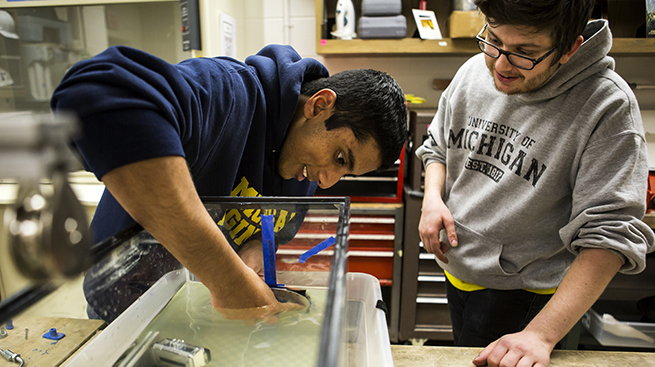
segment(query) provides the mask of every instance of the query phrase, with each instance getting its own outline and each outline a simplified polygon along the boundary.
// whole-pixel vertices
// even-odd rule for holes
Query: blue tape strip
[[[327,239],[312,248],[304,253],[300,256],[299,261],[304,264],[306,260],[315,255],[334,244],[336,240],[333,236],[332,236]]]
[[[276,272],[275,243],[273,221],[273,215],[262,215],[261,218],[262,238],[263,246],[263,255],[265,275],[265,283],[270,286],[273,287],[277,286]]]

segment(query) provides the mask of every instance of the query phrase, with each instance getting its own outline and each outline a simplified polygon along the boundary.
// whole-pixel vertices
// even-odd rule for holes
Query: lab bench
[[[7,336],[0,340],[0,349],[9,350],[19,355],[25,361],[25,367],[35,366],[42,367],[56,367],[61,365],[80,348],[104,328],[106,323],[101,320],[50,317],[18,316],[12,320],[13,328],[7,331]],[[54,328],[57,334],[65,334],[60,340],[47,339],[42,336]],[[16,367],[19,365],[0,357],[0,367]]]
[[[21,355],[26,361],[26,366],[52,367],[65,366],[66,359],[73,354],[91,338],[100,333],[105,325],[103,321],[83,319],[34,317],[19,317],[14,320],[14,329],[10,330],[7,338],[0,340],[0,348],[9,349]],[[471,362],[483,348],[392,345],[391,352],[395,367],[431,367],[436,365],[446,367],[473,366]],[[606,367],[638,366],[643,367],[655,367],[655,359],[652,353],[640,352],[579,351],[567,350],[554,350],[551,356],[550,367],[579,367],[583,366]],[[58,331],[67,333],[66,337],[55,343],[51,340],[43,339],[40,334],[48,331],[51,327],[56,327]],[[13,367],[18,365],[1,359],[0,367]],[[28,340],[24,339],[24,328],[28,328]]]

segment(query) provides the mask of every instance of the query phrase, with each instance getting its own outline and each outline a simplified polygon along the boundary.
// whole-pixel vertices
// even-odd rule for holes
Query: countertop
[[[22,356],[26,362],[26,366],[51,367],[59,366],[71,355],[75,352],[104,327],[104,322],[97,320],[29,317],[19,317],[14,320],[15,330],[10,331],[9,337],[1,340],[3,349],[8,348]],[[473,367],[472,361],[483,348],[392,345],[391,350],[395,367]],[[641,352],[611,352],[591,351],[555,350],[551,356],[550,367],[655,367],[655,353]],[[42,333],[48,331],[50,327],[57,327],[58,332],[65,332],[67,336],[58,342],[41,338]],[[17,365],[0,358],[0,367],[11,367]],[[29,337],[25,341],[24,328],[29,328]]]
[[[483,348],[448,347],[391,345],[394,367],[463,367],[474,366],[472,361]],[[594,351],[560,350],[556,350],[552,353],[549,367],[620,367],[624,366],[637,367],[655,367],[655,353],[641,352],[616,352]]]
[[[105,326],[105,322],[100,320],[47,317],[19,316],[12,320],[14,328],[7,331],[7,337],[0,339],[0,349],[8,349],[20,355],[25,362],[25,367],[55,367],[59,366]],[[55,328],[57,333],[66,334],[59,340],[43,339],[43,335],[49,332],[51,328]],[[0,357],[0,367],[16,367],[19,365]]]

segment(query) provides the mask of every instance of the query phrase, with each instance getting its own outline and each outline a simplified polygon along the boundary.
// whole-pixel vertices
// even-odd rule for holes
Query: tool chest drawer
[[[418,225],[420,218],[422,199],[422,192],[412,190],[409,186],[405,186],[405,227],[403,245],[403,256],[400,316],[399,331],[398,335],[400,341],[415,339],[444,340],[452,340],[452,329],[446,295],[446,279],[442,269],[436,263],[434,255],[426,252],[422,247],[418,232]]]
[[[394,247],[396,242],[396,232],[402,229],[402,205],[396,204],[351,204],[351,212],[349,225],[348,256],[348,271],[365,273],[375,276],[379,280],[381,285],[391,285],[393,277]],[[279,270],[290,269],[296,264],[300,255],[334,234],[336,230],[337,218],[320,212],[308,212],[304,221],[294,239],[286,244],[280,245],[276,255]],[[326,271],[330,268],[331,254],[329,248],[306,260],[317,271]]]
[[[445,299],[446,295],[446,291],[445,276],[443,273],[433,275],[420,272],[417,278],[417,297],[441,297]]]
[[[430,330],[437,330],[442,331],[446,330],[451,331],[451,322],[447,303],[444,297],[443,303],[437,303],[423,302],[417,303],[417,309],[415,323],[415,330],[424,332]]]
[[[435,255],[428,253],[423,250],[422,245],[419,239],[419,243],[415,245],[420,247],[418,258],[418,265],[421,273],[430,274],[443,274],[443,270],[439,266],[435,260]],[[418,232],[417,235],[418,238]]]
[[[427,129],[433,118],[437,110],[428,109],[430,110],[410,111],[409,122],[409,139],[406,145],[407,166],[406,183],[412,190],[423,191],[425,173],[422,162],[414,154],[416,150],[428,137]]]
[[[403,205],[399,203],[351,203],[347,258],[347,271],[364,273],[372,275],[378,279],[383,290],[383,297],[389,309],[387,317],[389,336],[392,341],[397,341],[399,320],[403,230],[404,230],[404,219]],[[324,213],[309,212],[294,239],[287,243],[280,245],[276,255],[277,270],[290,270],[299,265],[299,256],[322,241],[334,235],[336,228],[336,218],[326,218]],[[305,264],[309,264],[314,271],[328,271],[331,264],[331,249],[329,248],[309,258]]]

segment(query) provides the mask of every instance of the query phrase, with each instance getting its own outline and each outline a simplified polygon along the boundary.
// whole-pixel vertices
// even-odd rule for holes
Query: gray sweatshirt
[[[613,71],[615,61],[606,55],[611,47],[611,33],[605,20],[591,21],[583,34],[585,41],[569,61],[561,66],[540,88],[531,92],[508,96],[496,90],[482,53],[472,57],[460,69],[442,95],[437,113],[428,130],[431,137],[415,152],[425,166],[438,161],[446,165],[445,202],[455,219],[459,245],[445,253],[450,262],[438,264],[460,280],[495,289],[543,289],[557,287],[575,257],[583,248],[602,248],[615,252],[624,262],[620,272],[628,274],[640,273],[645,267],[645,255],[654,249],[653,230],[641,220],[645,212],[648,169],[646,143],[637,101],[627,83]]]

